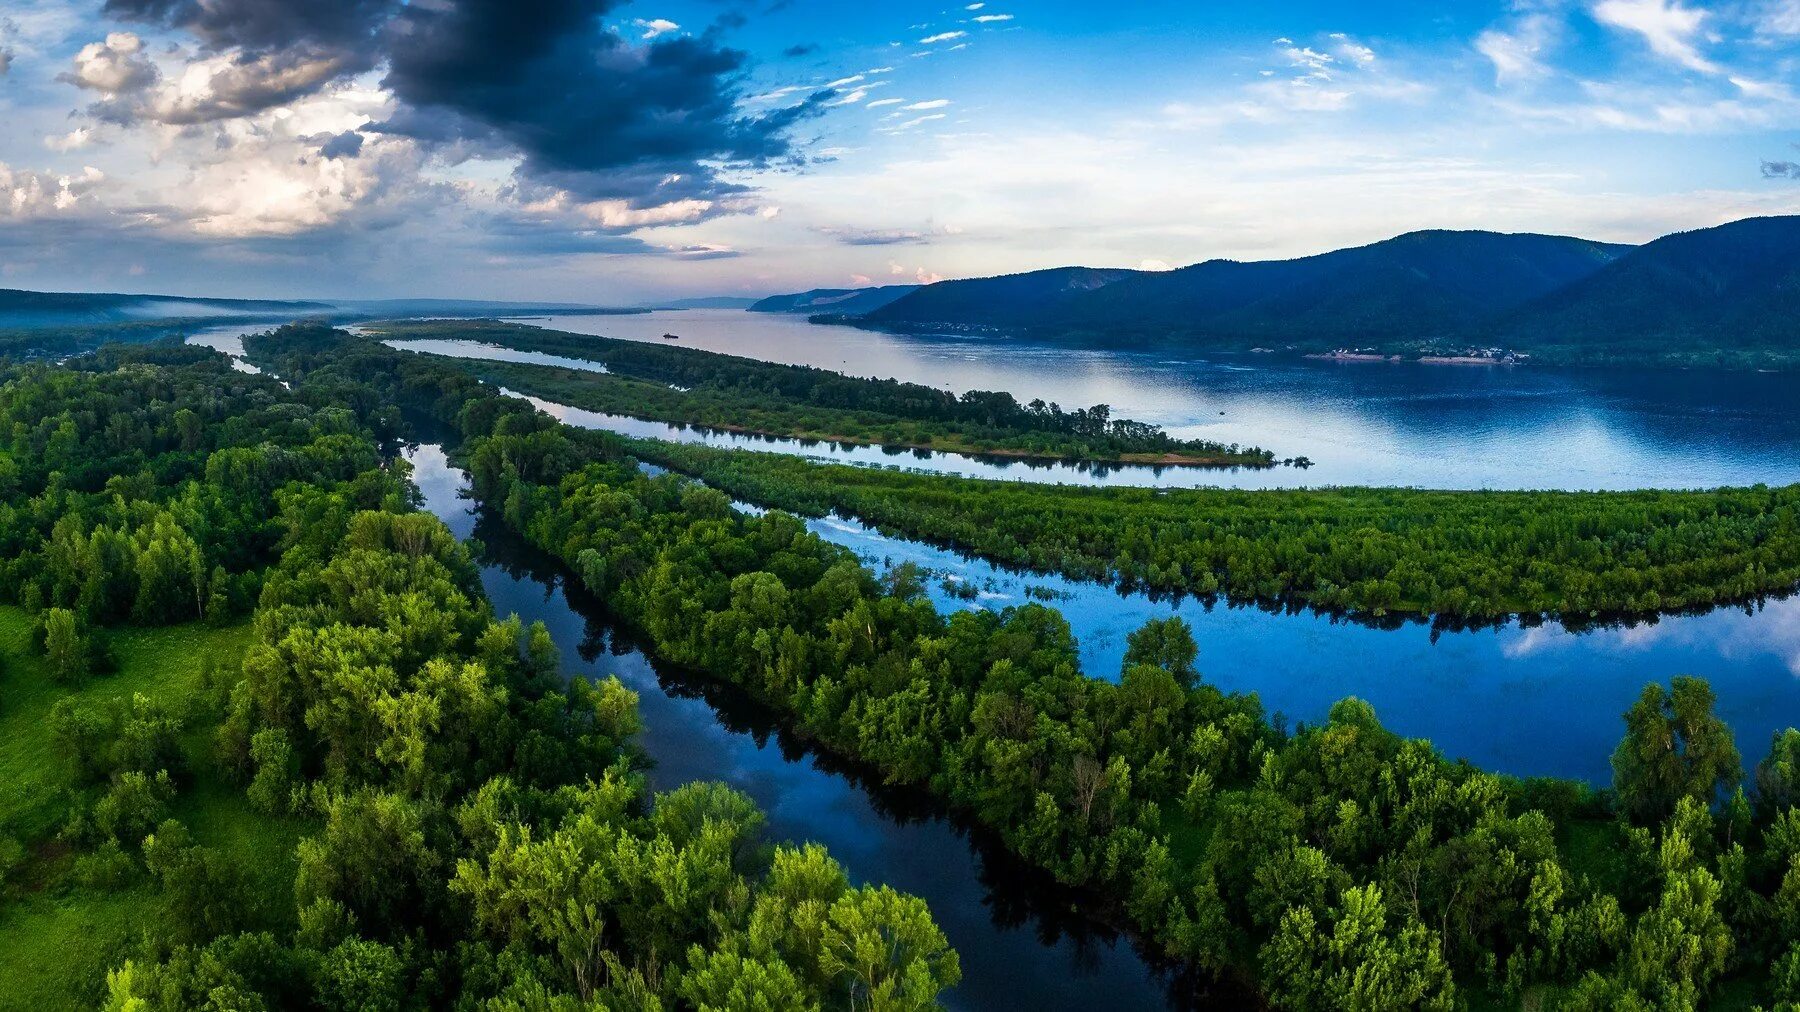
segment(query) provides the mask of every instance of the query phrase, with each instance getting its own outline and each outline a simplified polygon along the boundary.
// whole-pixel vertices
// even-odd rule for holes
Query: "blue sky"
[[[1003,2],[976,4],[562,0],[80,0],[11,0],[0,20],[0,286],[260,296],[449,296],[626,302],[674,295],[765,292],[981,275],[1072,263],[1153,267],[1303,254],[1428,227],[1547,231],[1629,242],[1751,215],[1800,212],[1800,0],[1296,4]]]

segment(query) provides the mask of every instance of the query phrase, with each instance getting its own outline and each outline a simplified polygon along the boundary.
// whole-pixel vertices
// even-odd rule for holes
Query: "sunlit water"
[[[1747,757],[1759,757],[1773,732],[1800,720],[1800,599],[1784,599],[1750,610],[1731,608],[1628,626],[1570,632],[1559,625],[1434,632],[1420,623],[1382,630],[1307,611],[1292,614],[1119,593],[1113,588],[1040,575],[1020,576],[933,546],[882,535],[852,520],[833,518],[809,523],[814,531],[876,563],[911,561],[980,588],[974,600],[949,592],[942,578],[932,580],[933,596],[943,608],[1000,607],[1026,602],[1026,586],[1046,587],[1075,630],[1088,674],[1116,676],[1127,634],[1151,618],[1178,612],[1196,628],[1205,676],[1225,688],[1259,692],[1267,708],[1294,720],[1317,721],[1338,698],[1353,695],[1372,701],[1386,723],[1404,734],[1431,738],[1447,754],[1510,773],[1567,775],[1604,783],[1609,777],[1608,757],[1623,727],[1618,718],[1644,684],[1682,673],[1709,679]],[[675,427],[603,415],[533,398],[537,405],[569,423],[643,436],[682,435]],[[854,456],[891,458],[875,447],[843,448]],[[1498,372],[1444,368],[1422,374],[1458,376]],[[708,321],[735,314],[675,314]],[[811,328],[826,333],[864,334],[847,328]],[[643,324],[641,318],[619,317],[600,322]],[[683,339],[706,333],[683,328]],[[767,443],[741,436],[746,447]]]
[[[565,670],[593,677],[615,675],[638,694],[645,729],[639,740],[656,763],[649,780],[659,790],[696,780],[724,781],[752,796],[767,813],[773,838],[824,843],[857,881],[880,882],[923,897],[961,958],[964,980],[947,998],[952,1009],[1140,1009],[1172,1007],[1167,982],[1123,940],[1094,928],[1069,912],[1072,899],[1049,880],[970,840],[924,801],[892,795],[829,763],[783,735],[777,723],[731,693],[659,668],[608,623],[596,601],[563,583],[558,568],[500,529],[481,524],[460,495],[464,474],[447,464],[441,448],[427,444],[407,451],[426,503],[461,539],[477,533],[483,542],[481,581],[497,612],[545,623],[562,650]]]
[[[712,310],[601,317],[545,317],[525,321],[554,330],[660,342],[663,333],[678,333],[682,346],[962,390],[993,389],[1078,407],[1106,402],[1117,415],[1166,426],[1176,436],[1260,446],[1280,457],[1307,456],[1315,467],[1223,472],[1165,469],[1157,484],[1225,484],[1248,487],[1360,484],[1454,488],[1602,488],[1693,487],[1800,481],[1800,405],[1791,374],[1337,363],[1258,356],[1177,356],[1162,352],[1078,349],[985,338],[891,335],[845,327],[811,325],[799,316]],[[1122,469],[1114,480],[1153,483]]]
[[[1800,600],[1574,633],[1555,625],[1434,633],[1422,624],[1382,630],[1317,616],[1164,601],[1046,575],[1017,575],[931,546],[885,536],[850,519],[809,520],[808,528],[881,568],[907,561],[928,569],[930,596],[940,608],[1004,608],[1043,595],[1069,619],[1079,640],[1084,671],[1102,678],[1116,675],[1128,633],[1150,618],[1178,612],[1196,629],[1204,677],[1228,689],[1253,690],[1291,721],[1317,721],[1336,699],[1353,694],[1372,701],[1387,725],[1489,768],[1520,774],[1557,774],[1605,782],[1623,711],[1644,683],[1688,672],[1709,678],[1749,762],[1800,712]],[[1092,937],[1048,884],[973,844],[924,806],[891,796],[784,739],[776,722],[721,690],[656,668],[602,621],[600,610],[502,530],[482,530],[490,545],[482,580],[497,608],[549,624],[574,671],[617,674],[640,693],[658,786],[705,778],[728,780],[764,805],[776,836],[824,841],[859,879],[885,881],[925,897],[964,959],[965,982],[950,998],[955,1007],[1135,1008],[1167,1005],[1164,981],[1122,942]],[[1518,371],[1331,366],[1291,363],[1263,369],[1271,408],[1263,430],[1345,442],[1368,467],[1340,480],[1508,487],[1671,486],[1792,480],[1796,440],[1791,406],[1759,377],[1734,377],[1745,389],[1734,399],[1718,377],[1684,373],[1645,378]],[[1101,397],[1059,395],[1067,405],[1106,399],[1124,414],[1170,423],[1153,406],[1217,396],[1240,371],[1236,365],[1189,364],[1209,385],[1158,391],[1155,368],[1124,355],[1108,366],[1071,353],[989,348],[978,343],[889,337],[747,314],[685,313],[678,331],[691,344],[752,355],[713,326],[749,318],[751,332],[799,338],[764,346],[764,357],[805,362],[826,335],[881,349],[888,368],[863,371],[929,382],[933,368],[969,378],[950,386],[1041,389],[1111,390]],[[455,494],[463,479],[433,446],[410,454],[431,507],[463,537],[474,531],[474,517]],[[645,336],[676,328],[677,315],[560,322],[604,324],[610,336]],[[1529,450],[1503,461],[1471,459],[1451,447],[1492,442],[1509,426]],[[630,420],[603,420],[544,403],[571,423],[629,430]],[[1231,437],[1323,458],[1323,449],[1234,433]],[[1491,482],[1432,479],[1489,467],[1509,477]],[[1330,424],[1310,433],[1301,416],[1313,396]],[[1402,464],[1383,464],[1355,440],[1371,440],[1399,454]],[[1425,431],[1459,433],[1432,453]],[[1572,449],[1549,457],[1543,447],[1560,439]],[[957,373],[959,354],[976,365]],[[1557,417],[1573,431],[1556,436]]]

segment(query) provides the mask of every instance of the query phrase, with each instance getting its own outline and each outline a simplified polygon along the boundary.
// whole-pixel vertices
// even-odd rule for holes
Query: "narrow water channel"
[[[1622,714],[1646,684],[1687,673],[1709,679],[1718,696],[1718,711],[1736,733],[1738,746],[1751,763],[1764,754],[1773,733],[1800,722],[1800,596],[1576,631],[1554,622],[1442,631],[1421,622],[1403,620],[1381,628],[1306,609],[1282,610],[1148,595],[1050,574],[1013,572],[964,553],[882,533],[850,517],[809,519],[808,528],[826,540],[848,547],[877,568],[909,561],[936,574],[928,588],[939,609],[1010,607],[1039,599],[1062,612],[1080,644],[1083,671],[1097,678],[1118,675],[1128,634],[1151,619],[1178,613],[1192,626],[1200,648],[1201,675],[1223,689],[1258,693],[1266,709],[1294,721],[1318,722],[1337,700],[1353,695],[1371,702],[1387,727],[1407,736],[1428,738],[1446,755],[1506,774],[1572,777],[1603,785],[1611,781],[1610,756],[1623,731]],[[635,426],[615,426],[613,418],[530,397],[533,404],[569,424],[639,435]]]
[[[579,588],[567,585],[557,567],[498,523],[481,519],[461,495],[466,479],[436,444],[420,444],[405,451],[428,507],[461,538],[477,537],[483,587],[499,614],[516,613],[524,622],[543,621],[563,651],[564,670],[588,676],[615,675],[637,693],[645,727],[640,741],[656,764],[649,779],[659,790],[695,780],[721,780],[753,797],[768,815],[772,838],[823,843],[857,880],[883,882],[923,898],[961,957],[964,981],[945,998],[950,1008],[1063,1010],[1243,1007],[1239,998],[1203,1006],[1190,987],[1147,962],[1127,940],[1095,926],[1074,912],[1072,895],[945,818],[925,799],[887,791],[787,737],[772,716],[727,687],[692,679],[655,664],[606,620],[602,606]]]

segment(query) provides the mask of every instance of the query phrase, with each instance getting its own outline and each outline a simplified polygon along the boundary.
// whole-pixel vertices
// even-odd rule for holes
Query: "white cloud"
[[[1602,24],[1638,34],[1655,53],[1692,70],[1710,74],[1720,72],[1720,67],[1703,56],[1695,45],[1707,16],[1707,11],[1682,6],[1675,0],[1602,0],[1593,9],[1593,17]]]
[[[887,106],[901,104],[906,100],[899,98],[884,98],[867,103],[867,108],[877,108]]]
[[[907,111],[923,111],[944,108],[952,103],[947,99],[936,99],[934,100],[920,101],[905,105],[901,108]]]
[[[110,33],[104,41],[91,43],[83,47],[74,57],[73,68],[63,79],[81,88],[93,90],[106,95],[119,95],[139,91],[156,82],[159,72],[144,54],[141,37],[129,32]]]
[[[946,118],[944,114],[929,114],[904,121],[889,128],[885,132],[894,133],[909,130],[925,123]]]
[[[84,126],[60,135],[51,135],[44,138],[44,146],[52,151],[63,153],[87,147],[93,140],[94,135],[92,129]]]
[[[1541,13],[1526,16],[1507,29],[1492,28],[1481,33],[1475,40],[1474,47],[1494,65],[1496,84],[1505,85],[1543,76],[1549,70],[1542,61],[1545,51],[1554,43],[1558,29],[1557,21]]]
[[[981,15],[972,19],[977,23],[989,23],[1002,22],[1014,20],[1014,15],[1010,14],[996,14],[994,15]]]
[[[1800,35],[1800,0],[1766,0],[1756,6],[1751,14],[1757,35],[1770,40],[1793,38]]]
[[[842,106],[860,103],[870,94],[867,88],[858,88],[826,104],[828,106]]]
[[[45,218],[69,213],[92,203],[92,193],[105,182],[106,177],[100,170],[91,166],[85,167],[81,173],[72,175],[14,169],[0,161],[0,215],[14,220]]]
[[[939,33],[918,40],[920,44],[931,44],[965,37],[968,33],[965,31],[956,30]]]
[[[644,30],[641,39],[648,40],[679,29],[680,25],[670,20],[658,18],[649,20],[641,19],[635,19],[633,24]]]
[[[830,88],[837,88],[852,85],[864,81],[866,77],[862,74],[858,74],[831,81],[824,86]],[[790,92],[798,89],[785,89]]]

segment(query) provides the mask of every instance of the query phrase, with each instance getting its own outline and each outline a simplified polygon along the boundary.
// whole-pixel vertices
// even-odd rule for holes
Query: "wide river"
[[[1261,356],[1184,357],[1119,350],[1084,350],[981,338],[892,335],[846,327],[810,325],[800,316],[715,310],[628,315],[533,318],[525,322],[567,332],[658,342],[666,332],[678,335],[681,346],[963,390],[1005,390],[1027,400],[1038,396],[1068,408],[1106,403],[1116,416],[1160,424],[1177,436],[1264,447],[1280,458],[1309,456],[1314,467],[1226,472],[1173,468],[1147,480],[1140,469],[1116,472],[1116,480],[1139,484],[1225,484],[1247,486],[1359,484],[1442,488],[1595,489],[1709,487],[1800,481],[1800,400],[1790,374],[1351,363],[1284,359]],[[1011,475],[1043,480],[1044,474],[1015,463]]]
[[[556,329],[651,341],[676,332],[687,346],[958,388],[1005,389],[1070,405],[1111,403],[1116,414],[1164,424],[1181,433],[1311,456],[1314,469],[1237,472],[1126,469],[1116,478],[1065,469],[1002,467],[1000,475],[1024,480],[1125,481],[1141,484],[1393,484],[1438,487],[1572,488],[1685,487],[1800,481],[1800,410],[1783,377],[1750,374],[1581,372],[1502,368],[1189,359],[1060,349],[952,338],[891,336],[739,311],[531,320]],[[1039,574],[1021,575],[836,517],[808,522],[811,529],[879,566],[912,561],[932,570],[931,595],[942,609],[1010,606],[1046,591],[1073,626],[1088,674],[1115,677],[1128,633],[1149,618],[1178,612],[1196,629],[1203,676],[1224,688],[1258,692],[1270,711],[1313,722],[1344,695],[1369,699],[1388,726],[1490,769],[1606,781],[1623,711],[1645,683],[1688,672],[1709,678],[1749,765],[1761,757],[1773,731],[1800,721],[1800,598],[1576,633],[1555,625],[1438,632],[1416,622],[1382,630],[1322,616],[1159,600]],[[517,546],[491,551],[483,579],[498,609],[545,621],[566,649],[582,643],[577,670],[618,674],[643,695],[648,741],[664,785],[696,777],[728,779],[766,806],[777,834],[826,842],[857,875],[924,895],[963,955],[966,980],[953,996],[960,1007],[1153,1008],[1168,1003],[1164,980],[1124,944],[1084,935],[1059,915],[1055,892],[933,817],[782,741],[777,726],[723,694],[656,668],[604,626],[598,607],[565,590],[554,568]],[[430,446],[412,455],[431,507],[466,536],[474,521],[453,493],[461,478]],[[540,402],[569,423],[687,439],[698,436]],[[908,455],[884,458],[910,467],[978,474],[991,462]],[[240,355],[242,330],[219,329],[193,339]],[[774,448],[830,456],[856,452],[775,444]]]

